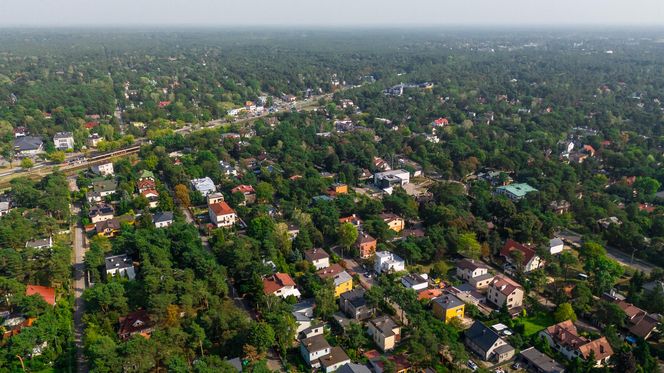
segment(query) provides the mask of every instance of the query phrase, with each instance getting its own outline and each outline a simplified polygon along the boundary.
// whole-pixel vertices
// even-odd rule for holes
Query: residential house
[[[389,171],[392,169],[389,163],[382,158],[378,157],[374,157],[373,160],[373,165],[375,169],[382,171]]]
[[[391,252],[385,251],[381,252],[376,252],[375,256],[376,255],[374,263],[374,269],[377,273],[392,272],[399,272],[405,270],[405,261],[397,255]]]
[[[342,348],[338,346],[335,346],[330,348],[330,353],[320,358],[319,359],[322,371],[326,373],[331,373],[337,371],[341,367],[352,362],[348,356]]]
[[[154,324],[151,319],[146,310],[138,310],[119,318],[119,324],[118,335],[121,340],[127,340],[135,335],[140,335],[145,338],[149,338],[154,330]]]
[[[42,139],[38,137],[30,136],[22,136],[14,139],[14,144],[15,154],[20,157],[31,157],[35,156],[44,152],[43,143]]]
[[[27,318],[19,315],[13,314],[15,315],[8,315],[6,319],[4,319],[0,325],[0,330],[2,330],[2,339],[4,340],[20,333],[23,328],[32,326],[32,325],[35,320],[34,318]]]
[[[362,221],[356,214],[352,214],[352,215],[344,217],[339,218],[339,222],[340,224],[349,223],[356,227],[359,230],[361,227]]]
[[[388,225],[389,229],[393,230],[393,231],[398,233],[402,231],[405,227],[405,220],[397,215],[392,213],[381,213],[380,218]]]
[[[326,268],[321,269],[315,273],[324,281],[330,277],[333,281],[334,289],[335,293],[335,297],[339,297],[343,293],[350,291],[353,287],[353,280],[351,276],[345,271],[343,267],[337,263],[336,263]]]
[[[356,320],[364,320],[369,318],[373,315],[374,309],[368,306],[365,297],[365,290],[361,286],[350,291],[341,294],[339,303],[341,311],[345,313],[349,318]]]
[[[308,261],[318,270],[329,267],[330,263],[329,262],[329,255],[325,250],[318,248],[307,250],[304,253],[305,259]]]
[[[273,275],[265,278],[263,280],[264,293],[267,295],[273,295],[284,298],[288,298],[289,296],[293,296],[296,298],[300,298],[301,294],[297,288],[296,289],[296,284],[292,278],[288,274],[284,273],[277,273]]]
[[[392,187],[397,186],[403,187],[410,182],[410,174],[407,170],[399,169],[397,170],[392,170],[378,173],[374,174],[374,183],[378,188],[383,189]]]
[[[153,215],[153,224],[154,224],[156,228],[162,228],[167,227],[173,224],[174,222],[174,216],[173,212],[169,211],[164,211],[166,212],[158,212]]]
[[[222,201],[222,202],[215,203],[208,205],[209,212],[209,216],[212,223],[218,228],[223,228],[232,227],[236,222],[238,218],[235,210],[230,207],[226,202]]]
[[[563,251],[564,247],[564,243],[562,239],[557,237],[554,238],[549,240],[549,247],[548,247],[550,255],[555,255],[560,253]]]
[[[516,183],[508,185],[497,187],[495,191],[496,195],[503,195],[513,201],[517,201],[525,197],[528,193],[537,192],[538,190],[532,187],[526,183]]]
[[[455,318],[461,319],[464,317],[465,307],[465,303],[455,296],[451,294],[446,294],[434,299],[432,303],[433,312],[436,317],[442,320],[446,323],[450,321]]]
[[[564,200],[560,200],[558,201],[552,201],[549,205],[549,210],[559,215],[569,212],[571,205],[568,201]]]
[[[96,133],[91,133],[86,140],[86,145],[90,148],[96,148],[99,144],[104,138],[98,134]]]
[[[470,328],[465,331],[465,342],[469,349],[479,356],[482,360],[499,363],[510,359],[514,356],[515,352],[514,348],[508,343],[494,330],[488,327],[478,320]]]
[[[420,291],[428,288],[429,283],[427,278],[425,276],[427,275],[414,274],[410,274],[402,277],[401,280],[402,284],[407,288],[412,289],[416,291]]]
[[[106,276],[109,278],[115,276],[127,277],[128,279],[133,280],[135,277],[135,271],[132,259],[126,254],[120,254],[106,257],[105,260]]]
[[[541,268],[544,264],[544,262],[536,252],[534,246],[530,245],[522,244],[513,240],[508,239],[499,254],[509,263],[521,269],[525,273]],[[520,257],[520,263],[516,259]],[[514,253],[516,252],[521,253],[517,255]]]
[[[497,275],[492,281],[489,286],[487,296],[488,301],[499,307],[506,305],[508,309],[511,309],[522,306],[524,293],[522,286],[504,275]]]
[[[365,365],[358,364],[350,362],[340,367],[337,371],[337,373],[371,373],[371,370]]]
[[[323,335],[319,334],[309,338],[304,339],[300,341],[300,352],[307,365],[314,369],[320,368],[321,366],[319,359],[331,353],[331,348],[332,348]]]
[[[114,179],[99,179],[92,182],[91,191],[87,192],[86,197],[88,203],[102,202],[106,197],[115,194],[117,189],[117,181]]]
[[[25,295],[28,296],[37,295],[43,299],[47,304],[54,306],[56,303],[56,291],[54,288],[50,287],[35,285],[27,285]]]
[[[7,215],[11,210],[9,201],[4,201],[0,202],[0,217]]]
[[[576,327],[571,320],[567,320],[551,326],[540,332],[539,335],[544,338],[552,349],[558,352],[570,360],[578,358],[587,359],[593,354],[596,366],[600,366],[607,363],[613,354],[613,351],[605,336],[592,341],[585,337],[579,335]]]
[[[154,208],[158,207],[159,201],[159,193],[157,190],[153,189],[147,189],[149,190],[145,190],[140,193],[142,197],[146,198],[148,201],[148,207],[150,208]]]
[[[314,300],[310,298],[301,301],[293,305],[293,309],[292,314],[294,316],[297,326],[296,334],[298,334],[303,331],[311,327],[314,317],[314,310],[315,304]]]
[[[231,194],[240,193],[244,196],[244,200],[243,205],[246,204],[252,204],[256,202],[256,194],[254,189],[253,186],[249,185],[239,185],[231,189]]]
[[[610,300],[618,306],[626,315],[626,327],[630,333],[640,338],[647,339],[656,331],[661,320],[661,315],[655,314],[651,314],[622,299],[615,298]]]
[[[156,179],[154,173],[148,170],[142,170],[140,174],[138,179],[139,181],[146,180],[150,180],[155,181]]]
[[[348,185],[343,183],[336,183],[332,184],[329,190],[332,194],[336,195],[343,194],[347,194],[349,191]]]
[[[446,126],[449,125],[449,121],[447,118],[441,117],[439,118],[434,120],[431,124],[433,127],[441,127],[441,128]]]
[[[368,333],[382,352],[392,350],[401,339],[401,328],[390,316],[380,316],[382,317],[374,318],[367,323],[368,329]]]
[[[483,289],[489,286],[494,277],[491,273],[488,272],[488,267],[483,263],[479,261],[471,259],[462,259],[457,263],[456,272],[456,276],[461,279],[466,281],[476,289]]]
[[[219,203],[225,201],[224,195],[222,193],[216,192],[215,193],[211,193],[206,196],[206,198],[208,206],[215,203]]]
[[[89,210],[88,216],[92,224],[96,224],[96,223],[112,219],[115,211],[112,205],[104,203],[99,203],[99,204],[92,206]]]
[[[298,333],[300,339],[304,339],[313,337],[317,335],[323,335],[324,331],[324,323],[318,323],[314,325],[313,325],[308,328],[305,329]]]
[[[195,179],[191,180],[191,184],[193,188],[199,192],[205,197],[209,194],[216,192],[216,187],[213,181],[208,176],[203,178]]]
[[[229,163],[222,160],[223,161],[219,161],[219,164],[223,174],[227,176],[233,176],[238,177],[239,173],[236,167],[235,167]]]
[[[139,179],[137,183],[137,188],[139,193],[143,193],[145,191],[156,190],[156,183],[154,180],[150,179]]]
[[[126,223],[133,224],[133,217],[129,216],[120,216],[122,217],[117,217],[107,220],[99,222],[95,224],[95,230],[98,235],[105,237],[114,237],[120,232],[123,222]]]
[[[521,361],[524,366],[529,372],[542,373],[565,373],[565,367],[553,359],[539,351],[533,347],[530,347],[520,352],[518,356],[518,360]]]
[[[104,176],[114,175],[114,168],[113,163],[109,162],[105,163],[102,163],[93,165],[91,168],[92,172],[96,174],[102,176],[106,177]]]
[[[359,252],[360,259],[367,259],[373,256],[375,253],[377,245],[377,240],[368,234],[366,233],[360,233],[356,242],[355,245]]]
[[[27,241],[25,245],[26,248],[37,249],[53,248],[53,242],[52,237],[48,237],[48,238],[32,240],[31,241]]]
[[[73,133],[69,132],[59,132],[54,135],[53,140],[56,149],[61,150],[70,150],[74,148],[74,140]]]

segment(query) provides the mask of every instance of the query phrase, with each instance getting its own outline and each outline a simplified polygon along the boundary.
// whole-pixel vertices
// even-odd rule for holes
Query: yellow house
[[[405,227],[405,220],[397,215],[396,214],[388,213],[381,213],[380,216],[390,229],[398,233],[402,231]]]
[[[316,272],[319,277],[323,280],[325,280],[329,278],[333,279],[335,293],[335,297],[339,298],[341,294],[352,290],[353,286],[353,280],[351,276],[345,271],[343,267],[337,263],[336,263],[328,267],[320,270]]]
[[[463,318],[465,310],[465,304],[460,299],[455,296],[451,294],[446,294],[433,300],[433,312],[436,317],[442,320],[446,323],[455,318]]]
[[[330,190],[337,194],[347,194],[348,192],[348,185],[346,184],[340,183],[336,183],[331,186]]]

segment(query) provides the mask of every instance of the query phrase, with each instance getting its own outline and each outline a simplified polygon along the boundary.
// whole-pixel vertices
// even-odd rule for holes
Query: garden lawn
[[[530,336],[535,334],[549,326],[550,326],[556,323],[552,315],[547,313],[539,313],[532,316],[527,317],[518,319],[520,322],[524,324],[525,328],[524,333],[525,336]]]

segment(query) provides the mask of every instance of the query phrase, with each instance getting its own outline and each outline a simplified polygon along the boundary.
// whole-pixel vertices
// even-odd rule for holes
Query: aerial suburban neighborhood
[[[662,38],[658,33],[589,34],[502,32],[446,34],[392,31],[345,34],[328,31],[253,31],[55,32],[14,30],[0,35],[0,341],[0,372],[340,372],[344,373],[529,372],[547,373],[658,372],[664,359],[662,316],[664,312],[664,87]]]

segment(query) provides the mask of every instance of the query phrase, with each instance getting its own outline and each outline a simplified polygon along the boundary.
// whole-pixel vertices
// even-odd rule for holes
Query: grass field
[[[552,315],[547,313],[539,313],[522,319],[521,317],[518,321],[524,324],[525,328],[524,332],[525,336],[530,336],[535,334],[549,326],[555,324],[555,320],[554,320]]]

